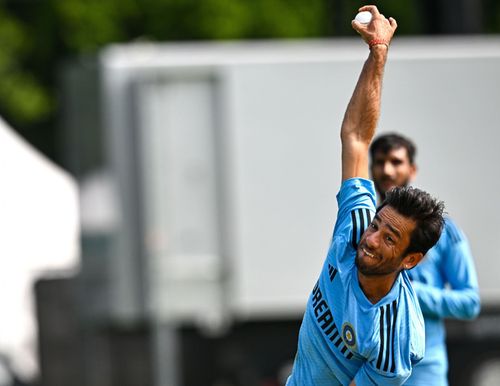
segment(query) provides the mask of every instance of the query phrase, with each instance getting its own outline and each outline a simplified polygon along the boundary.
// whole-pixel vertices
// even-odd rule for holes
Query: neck
[[[358,269],[358,278],[360,286],[363,292],[368,299],[372,304],[375,304],[388,294],[392,287],[396,279],[399,274],[399,272],[387,274],[388,275],[369,275],[369,276],[362,274]]]

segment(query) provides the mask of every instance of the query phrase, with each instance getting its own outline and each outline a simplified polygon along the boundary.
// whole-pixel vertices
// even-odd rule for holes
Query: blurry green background
[[[349,24],[362,2],[348,0],[0,0],[0,114],[31,143],[56,162],[60,164],[60,147],[58,141],[58,71],[64,60],[83,55],[91,55],[107,44],[137,40],[156,41],[180,41],[260,39],[323,38],[355,35]],[[394,16],[399,22],[399,35],[467,34],[485,34],[500,33],[500,0],[387,0],[374,2],[386,16]]]

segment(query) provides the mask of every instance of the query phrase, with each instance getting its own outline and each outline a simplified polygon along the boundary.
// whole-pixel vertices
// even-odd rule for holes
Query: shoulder
[[[393,289],[398,293],[378,305],[376,315],[373,321],[373,335],[371,339],[371,348],[367,357],[367,361],[374,374],[386,380],[392,379],[397,380],[405,379],[410,375],[412,367],[423,358],[425,343],[424,324],[422,315],[415,295],[408,280],[401,278]]]
[[[443,230],[439,242],[449,244],[457,244],[463,241],[466,241],[466,237],[462,229],[458,226],[456,222],[449,217],[446,216]]]
[[[445,223],[443,231],[444,231],[448,238],[454,241],[455,242],[459,242],[465,239],[465,235],[461,228],[460,228],[456,222],[449,217],[445,217]]]
[[[338,213],[334,233],[335,237],[342,236],[355,249],[364,231],[371,221],[375,211],[375,204],[376,200],[374,184],[371,180],[360,178],[353,178],[344,180],[337,195],[338,207]]]
[[[411,364],[417,363],[423,358],[425,346],[425,331],[424,318],[419,303],[418,298],[413,288],[406,272],[402,272],[402,295],[400,299],[404,312],[400,325],[402,335],[407,336],[409,344],[407,354]]]
[[[382,342],[384,335],[391,338],[392,347],[388,350],[390,355],[394,358],[396,372],[406,372],[423,358],[425,345],[425,332],[424,321],[417,297],[412,287],[409,279],[406,273],[402,271],[401,276],[399,296],[389,304],[386,305],[380,316],[381,324],[380,335]],[[382,323],[383,316],[386,320]]]
[[[389,372],[396,372],[396,365],[394,352],[395,348],[395,342],[398,338],[398,318],[398,313],[400,309],[397,298],[389,302],[378,307],[378,316],[376,321],[375,321],[377,329],[376,336],[377,348],[377,359],[374,366],[380,371]]]
[[[358,200],[364,198],[368,201],[366,203],[371,206],[375,207],[376,198],[374,185],[373,181],[367,179],[359,178],[351,178],[342,182],[341,187],[337,195],[337,199],[339,206],[345,204],[353,204],[355,205]]]

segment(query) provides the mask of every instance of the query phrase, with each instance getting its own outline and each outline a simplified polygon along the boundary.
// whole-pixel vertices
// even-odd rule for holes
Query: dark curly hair
[[[384,206],[390,206],[396,210],[399,214],[412,219],[416,222],[416,227],[412,233],[409,245],[404,255],[415,252],[420,252],[424,254],[436,244],[441,234],[444,223],[444,203],[435,199],[428,193],[417,188],[408,187],[395,187],[387,192],[385,199],[377,209],[377,214]]]
[[[417,150],[415,144],[409,139],[399,134],[393,133],[379,135],[371,144],[369,149],[371,158],[373,160],[376,153],[381,152],[384,154],[386,154],[395,149],[404,148],[406,149],[408,157],[410,164],[414,164]]]

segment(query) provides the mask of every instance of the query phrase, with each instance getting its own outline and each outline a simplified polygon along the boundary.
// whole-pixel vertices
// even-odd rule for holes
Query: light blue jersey
[[[320,386],[349,385],[354,378],[357,386],[372,385],[401,385],[409,376],[413,366],[422,359],[424,352],[424,324],[416,296],[406,273],[402,272],[396,280],[390,292],[376,304],[371,303],[360,288],[355,260],[357,244],[375,212],[375,194],[372,181],[357,178],[344,181],[337,197],[339,209],[331,245],[319,278],[310,296],[300,330],[297,352],[292,372],[286,386]]]
[[[446,336],[443,318],[470,319],[478,315],[480,308],[477,277],[468,241],[463,233],[451,219],[447,218],[442,234],[436,246],[429,251],[422,262],[409,272],[416,293],[424,316],[426,333],[426,348],[424,360],[416,366],[412,375],[406,384],[417,386],[431,385],[444,386],[448,384],[447,379],[448,362],[445,342]]]

